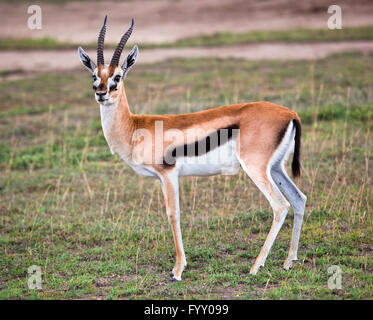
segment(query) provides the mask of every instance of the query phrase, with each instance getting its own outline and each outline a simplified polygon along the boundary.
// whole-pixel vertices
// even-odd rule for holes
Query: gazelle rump
[[[171,274],[172,281],[180,280],[186,264],[186,259],[183,246],[180,224],[179,191],[179,176],[195,175],[236,174],[241,167],[265,196],[272,207],[274,216],[271,228],[263,246],[250,272],[254,275],[264,263],[276,237],[282,226],[291,204],[294,210],[294,224],[288,256],[284,263],[284,268],[289,269],[297,258],[298,245],[305,207],[306,197],[295,185],[285,171],[285,161],[294,150],[292,169],[294,177],[300,175],[301,122],[296,112],[284,107],[267,102],[258,102],[235,104],[183,115],[137,115],[131,113],[126,96],[123,80],[136,61],[139,49],[135,45],[121,66],[119,66],[120,55],[134,27],[134,21],[122,38],[109,65],[104,65],[103,45],[106,28],[106,17],[98,38],[97,67],[80,46],[78,50],[81,62],[92,74],[96,101],[100,104],[102,126],[105,138],[112,152],[117,154],[140,175],[154,177],[160,180],[165,200],[167,214],[172,230],[176,252],[176,262]]]

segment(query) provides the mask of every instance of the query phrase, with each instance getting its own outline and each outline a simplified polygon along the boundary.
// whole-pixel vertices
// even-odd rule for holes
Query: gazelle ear
[[[84,67],[85,66],[92,74],[96,68],[96,67],[95,63],[91,60],[87,53],[80,47],[78,47],[78,52],[80,60]]]
[[[130,69],[135,63],[138,56],[138,48],[136,44],[128,55],[125,61],[122,66],[123,72],[124,70],[123,78],[127,77],[126,76],[126,75]]]

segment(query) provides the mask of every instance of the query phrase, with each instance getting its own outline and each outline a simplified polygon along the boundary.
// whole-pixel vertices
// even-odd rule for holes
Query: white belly
[[[195,175],[200,176],[205,176],[221,174],[226,175],[233,175],[238,173],[240,166],[238,159],[236,155],[236,142],[234,138],[226,143],[219,147],[201,156],[197,157],[181,157],[177,159],[176,164],[180,176],[191,176]]]
[[[196,157],[178,157],[174,168],[178,171],[178,176],[207,176],[220,174],[225,175],[234,175],[238,173],[240,168],[240,164],[236,154],[236,143],[235,139],[231,139],[226,143],[219,147],[203,155]],[[148,177],[157,177],[157,174],[151,165],[145,165],[136,163],[124,157],[121,158],[126,161],[137,174]]]

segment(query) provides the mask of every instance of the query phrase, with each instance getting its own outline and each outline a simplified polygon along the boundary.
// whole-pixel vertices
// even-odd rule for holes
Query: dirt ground
[[[335,2],[324,0],[268,0],[264,1],[250,0],[135,0],[122,2],[116,1],[84,2],[68,1],[62,4],[41,4],[42,12],[42,30],[28,30],[27,25],[27,8],[32,3],[0,3],[0,37],[41,37],[48,36],[62,40],[82,43],[95,41],[99,28],[106,13],[109,17],[109,23],[107,35],[107,41],[116,42],[130,22],[131,17],[135,18],[136,27],[134,40],[138,42],[162,42],[173,41],[182,38],[223,31],[238,31],[276,29],[286,29],[299,27],[312,28],[326,28],[328,18],[327,7]],[[369,0],[339,0],[338,4],[342,9],[343,26],[353,26],[373,24],[373,2]]]
[[[256,44],[222,47],[215,47],[177,48],[161,49],[141,50],[140,46],[138,63],[149,63],[161,61],[173,58],[181,58],[185,57],[194,58],[214,57],[225,58],[229,57],[250,60],[266,60],[270,59],[291,60],[295,60],[304,59],[309,60],[321,58],[333,53],[352,50],[364,52],[373,52],[373,41],[356,41],[352,42],[320,43],[290,44],[274,43]],[[0,70],[18,70],[23,72],[13,74],[11,78],[23,77],[27,73],[35,73],[52,70],[68,70],[82,67],[78,58],[77,50],[49,51],[36,50],[34,51],[0,51]],[[91,50],[87,53],[94,59],[96,59],[96,52]],[[112,54],[112,50],[108,50],[105,56],[109,58]]]
[[[30,3],[8,3],[0,2],[0,39],[6,37],[49,37],[82,44],[96,41],[97,34],[105,14],[109,16],[106,42],[117,42],[129,24],[131,17],[135,17],[135,30],[129,42],[143,43],[170,42],[183,38],[224,31],[273,30],[297,28],[326,28],[328,17],[327,8],[333,1],[319,0],[306,1],[292,0],[268,0],[264,1],[238,0],[134,0],[122,2],[116,1],[70,1],[60,4],[42,3],[42,30],[28,30],[27,25],[27,8]],[[180,48],[145,50],[140,50],[139,63],[145,63],[161,61],[171,58],[190,57],[200,57],[241,58],[250,60],[267,59],[318,59],[335,52],[356,50],[364,52],[373,51],[373,43],[368,41],[354,41],[354,42],[294,44],[268,43],[221,47]],[[5,71],[3,78],[17,78],[44,71],[73,69],[81,67],[76,50],[58,51],[0,51],[0,70]],[[343,26],[373,25],[373,0],[341,0],[337,2],[342,7],[342,20]],[[8,74],[7,70],[17,70],[20,72]],[[92,51],[90,56],[95,59],[96,54]],[[112,50],[105,55],[111,56]]]

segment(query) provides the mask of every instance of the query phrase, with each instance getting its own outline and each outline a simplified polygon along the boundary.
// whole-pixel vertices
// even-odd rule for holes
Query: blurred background
[[[164,299],[371,299],[373,290],[372,236],[373,228],[372,210],[373,72],[373,2],[369,0],[308,1],[278,0],[153,0],[97,1],[44,0],[40,1],[0,1],[0,298],[7,299],[137,299],[141,298]],[[169,286],[167,275],[173,264],[174,248],[158,181],[137,177],[118,157],[111,154],[102,133],[99,111],[91,87],[91,78],[78,59],[77,48],[80,44],[95,61],[97,36],[106,14],[108,18],[104,57],[108,62],[119,39],[134,17],[135,28],[122,56],[129,52],[133,44],[139,44],[139,58],[124,82],[131,112],[149,114],[166,113],[177,114],[196,111],[228,104],[265,100],[297,110],[303,122],[302,152],[303,176],[296,183],[308,198],[299,254],[299,263],[288,273],[281,269],[288,248],[293,216],[291,211],[270,253],[265,267],[255,279],[248,274],[270,227],[272,214],[267,202],[243,172],[234,177],[190,177],[181,179],[181,220],[188,265],[183,275],[184,282]],[[43,273],[42,291],[27,288],[27,268],[32,265],[40,266]],[[342,290],[333,290],[328,287],[328,267],[338,265],[343,271]],[[341,29],[328,29],[329,5],[337,5],[342,9]],[[38,5],[41,10],[41,29],[35,29],[34,11],[28,12],[31,5]]]
[[[164,0],[90,1],[47,0],[34,3],[23,1],[0,1],[1,41],[0,70],[27,71],[56,70],[77,68],[79,63],[75,56],[75,50],[78,45],[82,45],[93,52],[96,46],[97,36],[105,15],[109,16],[109,22],[106,38],[106,48],[113,47],[130,24],[131,18],[135,18],[135,31],[129,43],[138,43],[141,49],[145,49],[139,62],[143,63],[159,61],[174,57],[237,57],[247,59],[313,59],[322,57],[330,53],[356,49],[361,51],[372,50],[372,44],[362,40],[372,40],[372,28],[373,6],[370,0],[343,0],[338,3],[343,10],[342,18],[344,31],[327,29],[327,23],[330,16],[327,11],[332,1],[318,0],[306,1],[284,0],[271,0],[259,1],[237,0],[228,1],[216,0],[191,1],[187,0]],[[27,11],[31,4],[40,4],[42,17],[40,29],[29,29],[28,20],[32,13]],[[19,51],[26,49],[30,52]]]

